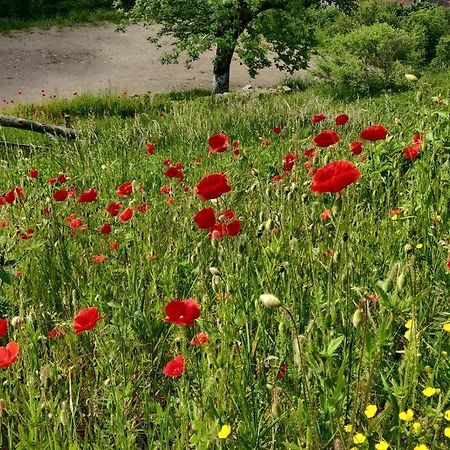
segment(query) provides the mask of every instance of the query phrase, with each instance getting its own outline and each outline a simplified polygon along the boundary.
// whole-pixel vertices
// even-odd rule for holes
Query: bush
[[[426,9],[422,9],[413,12],[403,19],[401,25],[403,29],[416,32],[416,34],[420,34],[425,50],[425,57],[424,62],[429,63],[432,59],[436,57],[436,47],[441,37],[450,33],[450,12],[448,8],[442,7],[430,7]]]
[[[439,41],[436,47],[436,55],[432,63],[433,67],[441,69],[446,68],[450,68],[450,34],[442,36]]]
[[[332,39],[326,49],[322,50],[313,70],[314,75],[331,86],[336,97],[352,97],[377,94],[385,89],[400,90],[408,86],[404,75],[420,64],[423,58],[423,51],[419,37],[415,34],[401,29],[396,29],[384,23],[367,26],[362,26],[347,35],[339,35]]]

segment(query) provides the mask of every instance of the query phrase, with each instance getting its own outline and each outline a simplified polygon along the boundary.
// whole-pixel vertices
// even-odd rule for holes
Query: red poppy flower
[[[73,327],[76,334],[89,330],[95,327],[95,326],[98,321],[104,319],[99,314],[97,307],[88,307],[78,312],[73,321]]]
[[[34,230],[30,228],[26,231],[23,231],[19,232],[19,237],[24,240],[32,239]]]
[[[119,221],[124,222],[128,221],[132,218],[133,214],[133,212],[132,208],[128,207],[119,215]]]
[[[152,155],[154,154],[155,144],[156,143],[150,142],[146,144],[146,151],[148,155]]]
[[[277,183],[281,181],[283,180],[281,179],[288,177],[288,174],[286,173],[282,173],[284,174],[278,174],[272,177],[272,180],[271,178],[272,183]]]
[[[62,189],[53,193],[53,199],[58,202],[66,200],[68,197],[68,191],[64,189]]]
[[[0,368],[4,368],[9,367],[12,363],[16,361],[20,348],[19,344],[15,342],[10,342],[5,346],[7,347],[0,347]]]
[[[283,156],[283,163],[284,161],[283,170],[287,172],[288,172],[292,170],[295,164],[297,159],[298,159],[298,155],[295,153],[287,153],[287,154]]]
[[[314,143],[318,146],[324,148],[335,144],[340,141],[339,140],[339,136],[335,131],[331,130],[326,130],[317,135],[313,138]]]
[[[64,328],[54,328],[48,331],[48,338],[52,340],[54,340],[61,336],[65,335],[67,332],[68,331]]]
[[[318,193],[331,192],[335,193],[339,192],[349,185],[356,181],[360,178],[361,174],[358,168],[351,162],[343,160],[339,160],[330,163],[318,169],[314,174],[311,189],[312,192],[320,192]]]
[[[194,217],[194,221],[196,222],[200,229],[208,229],[212,227],[213,227],[216,222],[216,219],[215,214],[213,208],[202,208]]]
[[[107,212],[113,217],[118,215],[122,205],[120,203],[116,202],[113,202],[109,204],[107,208]]]
[[[140,213],[144,213],[148,211],[150,207],[149,206],[147,203],[143,203],[143,204],[136,206],[136,211]]]
[[[165,308],[166,317],[163,319],[167,322],[179,325],[189,326],[193,326],[196,319],[200,317],[201,311],[200,306],[194,299],[189,298],[182,300],[174,300],[169,303]]]
[[[227,135],[223,133],[218,133],[213,135],[208,138],[208,143],[210,150],[211,153],[218,153],[225,152],[227,149],[229,144],[229,140]]]
[[[403,153],[406,158],[410,161],[413,161],[418,155],[420,151],[421,144],[414,144],[416,145],[412,145],[403,149]]]
[[[364,140],[374,141],[383,140],[386,138],[388,132],[386,128],[384,126],[380,125],[372,125],[363,130],[360,134],[360,138]]]
[[[331,210],[327,209],[320,214],[320,220],[323,221],[327,221],[331,218],[332,214]]]
[[[235,149],[236,148],[239,147],[240,143],[240,141],[238,140],[233,140],[232,145]]]
[[[273,131],[274,134],[278,135],[282,132],[282,128],[279,124],[278,126],[274,127],[272,131]]]
[[[315,148],[311,148],[304,151],[303,155],[308,158],[314,158],[316,154],[316,152]]]
[[[415,134],[414,134],[412,138],[412,143],[415,144],[422,144],[423,140],[423,135],[419,133]]]
[[[108,249],[112,251],[117,251],[119,246],[119,244],[117,240],[116,240],[111,244],[109,245]]]
[[[175,198],[173,197],[169,197],[166,201],[166,202],[168,205],[172,205],[175,201]]]
[[[126,181],[120,185],[116,191],[116,194],[120,197],[127,196],[131,194],[133,189],[132,182],[130,181]]]
[[[349,116],[346,114],[339,114],[335,119],[335,121],[336,125],[341,126],[345,125],[348,121],[349,120]]]
[[[231,191],[231,187],[228,183],[227,177],[222,173],[216,173],[207,176],[200,180],[196,187],[196,191],[200,198],[204,200],[209,200],[214,199],[219,197],[223,194],[227,192]]]
[[[167,195],[171,195],[171,187],[167,186],[163,186],[160,188],[160,192]]]
[[[6,336],[8,327],[8,320],[6,319],[0,319],[0,338]]]
[[[79,228],[83,226],[83,222],[81,218],[75,218],[69,222],[69,226],[72,230],[73,229]]]
[[[205,332],[200,332],[194,336],[190,342],[192,345],[197,346],[201,346],[208,342],[209,337],[207,333]]]
[[[167,159],[163,161],[163,165],[170,166],[172,162],[172,161],[171,159]]]
[[[63,173],[62,173],[58,175],[57,180],[60,183],[66,183],[64,182],[68,181],[68,177]]]
[[[110,234],[112,230],[112,226],[108,223],[106,223],[100,228],[100,232],[103,234]]]
[[[450,257],[447,262],[447,267],[450,271]]]
[[[319,113],[312,116],[311,120],[313,124],[316,124],[324,120],[325,120],[326,116],[324,113]]]
[[[20,198],[23,202],[25,199],[25,192],[24,188],[19,186],[15,188],[15,192],[16,196]]]
[[[180,377],[183,373],[185,369],[185,359],[183,356],[179,355],[172,360],[167,363],[164,369],[164,373],[166,376],[175,377]]]
[[[91,262],[98,263],[100,263],[106,260],[107,258],[107,256],[102,254],[101,255],[97,255],[92,258],[91,257]]]
[[[234,213],[231,209],[227,209],[221,212],[221,217],[222,215],[224,219],[229,220],[233,219],[235,214]]]
[[[29,171],[28,176],[31,178],[37,178],[39,175],[39,170],[35,169],[33,169]]]
[[[213,227],[210,228],[209,232],[208,237],[212,239],[222,239],[226,234],[226,224],[225,224],[221,222],[216,222]]]
[[[287,368],[287,364],[285,363],[284,362],[281,366],[277,375],[277,380],[279,380],[283,379],[286,374]]]
[[[241,225],[239,220],[237,219],[236,219],[227,224],[226,227],[226,232],[228,235],[233,237],[239,234],[241,230]]]
[[[93,201],[97,200],[97,190],[94,188],[81,193],[81,194],[78,199],[77,203],[81,204],[80,203],[94,202]]]
[[[270,145],[270,141],[267,139],[263,139],[261,144],[264,146],[268,146]]]
[[[356,141],[354,141],[349,144],[349,146],[350,150],[353,154],[358,155],[362,153],[363,147],[363,143]]]
[[[6,202],[7,203],[11,205],[14,201],[16,196],[16,194],[15,190],[11,190],[10,192],[6,193],[3,197]]]
[[[164,173],[167,177],[172,178],[183,179],[184,177],[183,171],[175,165],[170,167],[166,170],[165,169]]]
[[[240,154],[240,150],[239,148],[235,148],[232,152],[232,154],[237,156],[238,155]]]

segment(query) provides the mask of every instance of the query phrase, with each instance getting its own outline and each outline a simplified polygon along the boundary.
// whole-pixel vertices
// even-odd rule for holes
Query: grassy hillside
[[[22,106],[11,113],[58,123],[66,111],[83,136],[76,143],[0,128],[0,196],[20,187],[13,204],[0,206],[0,314],[8,320],[8,330],[0,345],[13,341],[21,345],[16,361],[7,363],[8,355],[0,348],[0,376],[1,446],[12,448],[279,449],[323,448],[396,449],[448,449],[450,429],[450,313],[448,299],[450,167],[449,76],[444,74],[422,79],[413,91],[343,104],[323,97],[312,88],[299,93],[231,95],[213,98],[200,93],[186,99],[179,95],[134,99],[80,97],[69,103],[55,102],[40,106]],[[310,189],[313,170],[339,158],[355,163],[362,177],[338,194],[313,194]],[[216,239],[192,220],[197,211],[210,206],[225,224],[231,208],[242,226],[239,234]],[[202,312],[192,327],[166,322],[164,309],[173,299],[196,299]],[[232,189],[213,201],[201,200],[194,189],[205,174],[224,172]],[[349,142],[359,140],[359,133],[370,124],[383,124],[390,133],[385,140],[365,143],[361,156],[349,152]],[[239,152],[208,153],[207,137],[220,131],[239,142]],[[75,335],[72,320],[85,307],[96,307],[103,318],[91,329]],[[329,128],[340,134],[340,142],[307,158],[303,152],[313,147],[312,137]],[[184,373],[177,378],[163,374],[167,363],[179,354],[185,357]],[[410,162],[402,153],[417,132],[424,138],[418,157]],[[112,201],[134,211],[131,220],[122,221],[105,211]],[[284,307],[268,310],[259,299],[261,294],[273,293]],[[283,174],[283,155],[296,153],[294,167],[276,183],[272,177]],[[184,180],[167,177],[163,171],[181,161]],[[95,188],[97,200],[78,204],[80,193]],[[208,342],[198,347],[190,342],[200,331],[209,334]],[[118,186],[131,180],[132,194],[118,196]],[[347,113],[350,121],[342,127],[334,125],[335,115]],[[55,192],[66,189],[75,197],[55,202]],[[323,112],[328,118],[312,125],[311,116]],[[34,143],[31,148],[17,148],[4,142]],[[63,183],[47,183],[62,173],[69,179]],[[154,155],[147,154],[146,143],[155,142]],[[113,227],[109,235],[99,231],[106,223]],[[40,171],[37,177],[29,176],[32,169]],[[331,217],[320,216],[328,208]],[[281,124],[280,135],[272,130]]]

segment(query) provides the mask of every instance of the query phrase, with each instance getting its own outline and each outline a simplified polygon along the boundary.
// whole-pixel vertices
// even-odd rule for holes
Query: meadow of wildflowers
[[[315,91],[287,94],[254,94],[154,103],[131,118],[105,114],[72,114],[73,123],[82,133],[75,143],[3,129],[0,134],[2,141],[30,141],[37,145],[22,149],[0,142],[0,448],[35,449],[169,449],[399,449],[450,449],[450,303],[448,297],[450,282],[450,166],[449,77],[444,75],[414,91],[343,104],[313,95]],[[59,102],[43,107],[19,107],[15,112],[45,121],[72,105]]]

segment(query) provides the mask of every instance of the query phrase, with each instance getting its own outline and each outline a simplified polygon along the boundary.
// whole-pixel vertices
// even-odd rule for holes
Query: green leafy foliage
[[[327,47],[321,50],[314,72],[318,79],[327,82],[336,96],[347,97],[354,97],[360,95],[370,95],[378,93],[385,89],[402,90],[406,85],[405,73],[420,64],[423,58],[423,52],[418,35],[401,30],[384,23],[378,23],[368,26],[362,26],[346,35],[338,35],[329,41]]]

